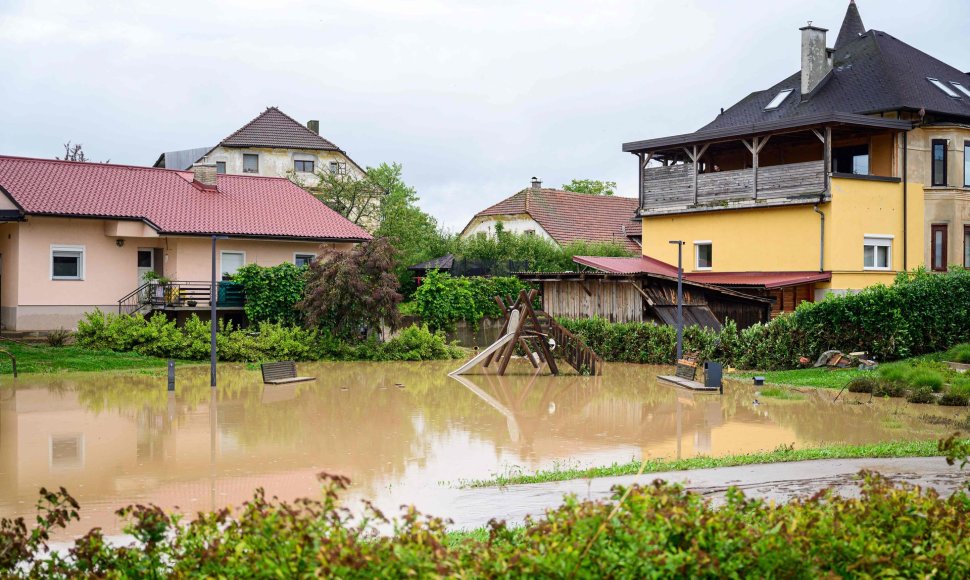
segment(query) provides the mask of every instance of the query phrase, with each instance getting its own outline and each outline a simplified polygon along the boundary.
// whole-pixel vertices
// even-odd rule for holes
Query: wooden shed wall
[[[586,280],[584,284],[578,281],[543,281],[543,308],[545,312],[554,317],[582,318],[601,317],[613,322],[638,322],[643,320],[643,308],[641,295],[631,283],[612,280]]]

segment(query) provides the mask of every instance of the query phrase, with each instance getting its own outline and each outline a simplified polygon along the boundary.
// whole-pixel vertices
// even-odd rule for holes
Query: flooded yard
[[[300,374],[318,377],[317,381],[286,386],[263,386],[258,368],[228,365],[221,368],[218,390],[209,389],[207,367],[179,368],[177,391],[169,395],[162,374],[84,374],[6,378],[0,388],[0,516],[33,515],[38,488],[65,486],[82,504],[82,520],[73,533],[99,526],[114,534],[122,527],[113,510],[133,502],[150,502],[188,513],[239,504],[250,497],[257,486],[284,499],[318,495],[317,472],[324,471],[351,477],[353,498],[371,498],[394,514],[403,503],[416,503],[431,513],[455,500],[455,482],[518,469],[532,471],[564,463],[574,466],[597,465],[647,458],[721,455],[773,449],[780,445],[810,446],[828,442],[864,443],[907,438],[933,439],[952,430],[925,417],[962,418],[966,410],[910,405],[898,399],[867,402],[870,396],[852,396],[833,404],[834,391],[807,392],[803,400],[760,399],[748,382],[726,382],[725,395],[693,394],[656,381],[657,367],[610,364],[601,377],[535,376],[521,360],[510,367],[510,376],[469,375],[460,380],[446,376],[458,363],[325,363],[300,365]]]

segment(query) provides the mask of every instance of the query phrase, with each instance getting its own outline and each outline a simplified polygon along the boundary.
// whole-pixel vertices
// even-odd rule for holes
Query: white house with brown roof
[[[534,177],[531,186],[477,213],[462,230],[461,236],[468,237],[480,234],[493,235],[497,224],[501,223],[504,231],[541,236],[563,246],[578,240],[593,242],[614,242],[637,254],[641,252],[640,243],[641,231],[639,221],[633,220],[639,205],[638,199],[616,196],[597,196],[542,187],[541,182]]]
[[[162,153],[155,162],[154,167],[184,170],[191,168],[192,164],[203,159],[216,164],[218,173],[239,175],[244,174],[277,177],[291,177],[309,184],[315,183],[314,173],[323,170],[362,177],[365,171],[350,158],[347,153],[332,142],[319,134],[319,120],[309,120],[305,126],[275,107],[269,108],[214,146]]]
[[[96,308],[123,313],[164,311],[175,319],[196,312],[204,316],[214,299],[221,314],[241,316],[244,297],[230,284],[221,282],[211,289],[211,237],[218,236],[217,269],[225,278],[247,263],[271,266],[286,262],[305,265],[322,251],[346,249],[371,237],[364,229],[354,225],[287,179],[245,175],[217,174],[213,164],[198,164],[190,171],[0,156],[0,317],[6,330],[45,330],[74,327],[82,315]],[[147,272],[170,279],[165,283],[145,283]]]

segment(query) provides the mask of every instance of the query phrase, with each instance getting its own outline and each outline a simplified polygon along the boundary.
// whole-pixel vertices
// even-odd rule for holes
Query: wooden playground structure
[[[538,290],[521,290],[514,303],[509,296],[504,300],[498,296],[494,297],[505,318],[499,338],[462,366],[449,374],[456,375],[464,374],[479,364],[488,367],[493,363],[497,363],[497,375],[504,376],[517,347],[521,348],[526,358],[536,370],[545,364],[553,375],[560,375],[560,370],[552,351],[560,349],[560,359],[568,364],[581,374],[602,375],[603,360],[580,339],[571,333],[542,310],[537,310],[532,306]]]

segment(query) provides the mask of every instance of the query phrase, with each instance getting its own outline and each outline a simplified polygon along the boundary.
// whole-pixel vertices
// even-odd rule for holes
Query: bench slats
[[[298,377],[296,374],[296,366],[294,361],[279,361],[281,362],[265,363],[261,364],[261,369],[264,383],[269,384],[280,384],[315,380],[315,377]]]

